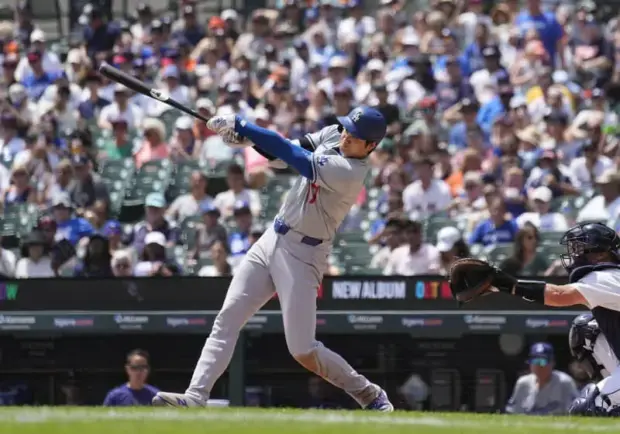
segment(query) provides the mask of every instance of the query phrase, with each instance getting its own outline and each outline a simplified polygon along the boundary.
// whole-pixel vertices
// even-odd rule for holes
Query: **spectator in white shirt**
[[[11,251],[7,249],[0,247],[0,279],[4,280],[13,278],[15,276],[16,262],[17,262],[16,255]],[[0,239],[0,245],[1,243],[1,237]]]
[[[26,144],[24,140],[18,136],[17,132],[18,122],[16,116],[10,112],[2,113],[0,120],[1,131],[0,132],[0,148],[1,158],[7,161],[12,161],[17,154],[26,148]]]
[[[584,156],[574,159],[570,165],[570,174],[571,184],[582,192],[587,192],[593,188],[593,180],[602,175],[608,169],[612,168],[614,164],[612,160],[604,155],[600,155],[598,147],[598,142],[593,140],[587,140],[583,146],[583,150]]]
[[[568,224],[564,215],[560,213],[550,211],[550,203],[552,199],[552,192],[547,186],[540,186],[534,190],[530,198],[533,210],[534,211],[522,213],[516,220],[520,229],[528,222],[541,231],[552,231],[556,232],[568,230]]]
[[[435,246],[423,242],[422,231],[422,224],[417,221],[411,221],[406,224],[404,231],[404,236],[407,244],[394,250],[391,255],[384,270],[384,275],[399,275],[408,276],[430,274],[435,274],[439,272],[440,266],[439,252]]]
[[[353,34],[357,35],[361,40],[368,36],[372,36],[376,30],[376,23],[374,18],[370,16],[364,15],[364,9],[360,0],[348,0],[347,5],[346,14],[349,15],[338,24],[337,37],[339,41],[343,41],[348,35]]]
[[[383,270],[386,266],[393,251],[404,243],[402,233],[403,224],[402,220],[396,219],[389,219],[381,233],[373,238],[382,242],[383,247],[374,254],[370,263],[370,268]]]
[[[98,121],[98,126],[103,129],[112,129],[112,120],[121,118],[126,121],[130,129],[136,129],[140,126],[144,116],[143,111],[135,105],[129,102],[129,91],[126,87],[119,83],[114,86],[114,102],[106,106],[101,110]]]
[[[221,241],[217,241],[211,246],[210,253],[211,259],[213,260],[213,264],[204,266],[198,271],[198,276],[203,277],[212,277],[231,276],[233,273],[233,269],[228,259],[228,250],[226,244]]]
[[[15,278],[43,278],[54,277],[54,272],[51,266],[51,259],[45,250],[46,242],[45,238],[42,232],[38,231],[34,231],[25,238],[22,244],[21,254],[22,258],[18,260],[15,273]]]
[[[42,54],[42,67],[45,72],[49,73],[61,71],[63,70],[63,66],[56,54],[47,49],[45,44],[46,40],[45,33],[39,29],[35,29],[30,36],[31,47]],[[32,72],[28,59],[25,57],[22,58],[17,66],[15,73],[15,77],[17,81],[22,81],[26,76]]]
[[[347,58],[343,56],[335,56],[330,59],[328,66],[328,77],[317,83],[317,87],[325,93],[330,101],[333,101],[334,95],[338,91],[353,90],[355,86],[353,81],[347,77],[347,70],[350,66]]]
[[[620,216],[620,173],[615,169],[609,169],[597,178],[596,182],[600,190],[600,194],[591,199],[580,211],[577,218],[577,222],[592,221],[605,221],[609,226],[618,230],[620,227],[617,221]]]
[[[256,191],[246,188],[243,168],[236,164],[231,164],[228,169],[227,178],[228,190],[220,193],[214,198],[214,204],[220,211],[222,216],[225,218],[232,216],[235,204],[239,201],[248,203],[253,216],[259,216],[261,209],[260,198]]]
[[[193,105],[190,90],[187,86],[181,84],[179,68],[175,65],[168,65],[163,70],[161,75],[163,82],[161,87],[171,98],[185,105]],[[166,110],[170,110],[170,106],[152,98],[149,98],[145,109],[147,116],[157,117]]]
[[[442,180],[433,177],[433,163],[431,159],[426,156],[417,161],[416,168],[416,173],[419,179],[408,185],[403,192],[404,211],[408,214],[410,219],[414,220],[423,219],[435,213],[447,210],[451,204],[452,198],[449,186]]]
[[[190,182],[190,191],[177,197],[172,203],[166,212],[166,216],[171,219],[181,222],[189,217],[198,216],[200,208],[204,202],[212,203],[214,199],[207,194],[208,180],[207,175],[197,170],[191,173]]]

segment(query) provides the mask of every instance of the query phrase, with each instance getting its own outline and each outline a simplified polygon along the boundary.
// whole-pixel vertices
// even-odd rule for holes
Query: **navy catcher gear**
[[[591,379],[595,379],[601,376],[601,371],[603,368],[594,356],[594,347],[597,339],[600,333],[600,329],[596,320],[590,312],[579,315],[574,319],[569,332],[569,343],[571,354],[581,365]]]
[[[603,253],[608,252],[612,254],[616,263],[620,263],[620,257],[617,252],[620,248],[620,238],[614,230],[601,223],[583,223],[575,226],[565,233],[559,244],[566,246],[567,253],[560,256],[563,266],[569,273],[576,268],[589,265],[593,265],[586,256],[590,253]]]
[[[569,409],[569,415],[576,416],[608,416],[608,413],[595,403],[597,397],[600,396],[600,392],[597,386],[591,383],[584,387],[580,396],[574,400]]]

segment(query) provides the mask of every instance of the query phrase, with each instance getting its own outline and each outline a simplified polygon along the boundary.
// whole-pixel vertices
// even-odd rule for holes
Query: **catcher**
[[[555,307],[565,307],[579,305],[585,306],[590,310],[616,361],[620,359],[620,253],[620,238],[614,230],[601,223],[583,223],[572,228],[565,233],[560,243],[566,247],[566,254],[561,255],[562,264],[569,274],[569,283],[565,285],[555,285],[541,281],[516,279],[486,262],[471,258],[457,260],[452,266],[450,272],[450,288],[455,299],[465,304],[479,297],[495,292],[502,292],[522,298],[528,301]],[[610,375],[594,387],[586,388],[583,395],[575,401],[571,409],[571,414],[591,415],[614,415],[620,413],[620,365],[616,365]]]

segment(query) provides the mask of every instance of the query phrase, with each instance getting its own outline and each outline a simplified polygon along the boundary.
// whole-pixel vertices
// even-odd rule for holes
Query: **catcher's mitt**
[[[463,258],[455,261],[450,268],[449,279],[450,288],[454,298],[460,302],[466,303],[481,295],[486,295],[494,291],[492,284],[493,280],[497,273],[497,269],[484,261],[472,258]]]

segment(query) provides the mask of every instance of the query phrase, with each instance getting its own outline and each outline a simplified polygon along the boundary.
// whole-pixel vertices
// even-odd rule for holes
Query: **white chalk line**
[[[251,422],[332,424],[365,424],[372,423],[384,426],[419,426],[462,429],[475,429],[481,432],[497,432],[498,428],[507,428],[540,429],[558,431],[572,430],[582,432],[619,432],[620,423],[611,423],[597,424],[595,419],[586,419],[584,424],[576,421],[545,421],[539,417],[527,422],[521,417],[502,416],[485,418],[482,416],[473,421],[466,418],[471,414],[463,414],[463,419],[459,419],[457,413],[452,417],[443,418],[439,416],[421,415],[408,417],[401,414],[381,414],[367,415],[350,412],[330,412],[316,411],[288,413],[284,411],[230,410],[222,411],[212,410],[196,411],[160,409],[154,409],[134,411],[104,410],[36,408],[22,409],[6,409],[0,409],[0,422],[41,424],[49,422],[66,422],[89,423],[95,421],[146,421],[150,420],[165,421],[219,421],[244,423]]]

